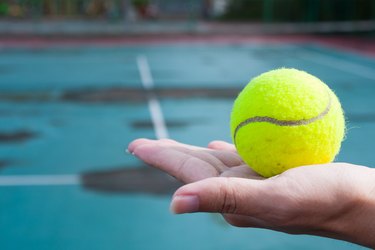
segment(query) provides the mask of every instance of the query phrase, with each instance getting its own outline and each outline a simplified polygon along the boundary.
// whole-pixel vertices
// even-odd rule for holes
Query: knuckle
[[[224,181],[220,186],[219,195],[220,202],[218,202],[218,210],[222,213],[232,214],[236,214],[238,211],[237,205],[238,203],[234,185],[233,184],[230,180],[230,178],[224,178],[223,177]]]
[[[179,164],[180,168],[179,166],[179,171],[181,172],[187,170],[185,169],[189,169],[192,164],[193,164],[194,158],[189,157],[186,157],[182,158]]]
[[[181,175],[189,175],[192,171],[193,168],[198,164],[196,159],[193,157],[183,157],[183,159],[182,157],[177,165],[176,170],[177,174],[178,173]]]

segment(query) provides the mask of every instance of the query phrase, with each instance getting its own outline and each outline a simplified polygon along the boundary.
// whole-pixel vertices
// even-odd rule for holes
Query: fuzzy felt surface
[[[242,91],[234,102],[231,117],[231,130],[232,138],[238,152],[244,161],[259,174],[265,177],[270,177],[281,173],[288,169],[299,166],[327,163],[333,161],[339,151],[345,132],[345,120],[339,100],[329,87],[317,78],[303,71],[293,69],[283,68],[264,73],[253,79]],[[243,121],[251,121],[247,123]]]

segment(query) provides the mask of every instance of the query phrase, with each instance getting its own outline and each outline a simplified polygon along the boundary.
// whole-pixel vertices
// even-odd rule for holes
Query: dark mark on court
[[[4,132],[0,132],[0,143],[21,143],[31,139],[37,136],[37,133],[30,131],[22,130],[24,131],[8,132],[9,133]]]
[[[9,160],[1,160],[0,158],[0,169],[7,167],[12,164],[11,163]]]
[[[147,100],[147,92],[142,89],[134,88],[113,88],[109,89],[89,90],[67,91],[62,95],[62,99],[66,101],[89,102],[116,102],[143,101]],[[214,89],[208,88],[166,88],[164,89],[156,89],[152,91],[158,96],[156,97],[165,98],[193,98],[197,97],[212,98],[233,98],[239,93],[240,89],[236,88],[218,88]]]
[[[159,195],[169,195],[182,185],[179,181],[159,170],[144,166],[134,168],[122,168],[103,171],[87,172],[82,174],[82,181],[84,188],[98,192],[129,193],[139,193]]]
[[[73,90],[67,90],[58,95],[55,93],[44,92],[36,93],[25,92],[21,93],[0,93],[0,100],[20,102],[25,101],[67,101],[91,103],[106,102],[142,102],[146,101],[149,93],[143,89],[137,88],[111,88],[107,89],[95,89]],[[239,88],[164,88],[166,89],[160,88],[152,91],[157,97],[162,98],[228,98],[232,99],[236,97],[240,90]]]
[[[136,120],[131,123],[131,125],[133,128],[142,129],[153,129],[154,125],[151,120]],[[172,128],[181,128],[186,127],[192,122],[177,120],[168,120],[164,122],[166,123],[166,125],[169,129]]]

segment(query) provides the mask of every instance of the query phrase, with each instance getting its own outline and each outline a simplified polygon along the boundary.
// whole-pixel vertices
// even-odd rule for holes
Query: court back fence
[[[0,18],[6,19],[106,19],[114,21],[119,20],[138,20],[149,19],[153,20],[198,19],[216,19],[230,21],[280,22],[304,22],[337,21],[375,20],[375,0],[183,0],[185,1],[177,0],[0,0]]]

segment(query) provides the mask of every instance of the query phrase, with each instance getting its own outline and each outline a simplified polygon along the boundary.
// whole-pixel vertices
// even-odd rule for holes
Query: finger
[[[236,153],[230,151],[218,150],[214,150],[208,149],[210,150],[206,150],[207,152],[221,161],[225,166],[230,167],[234,167],[239,166],[244,164],[244,163],[241,157]]]
[[[174,140],[169,139],[165,139],[153,140],[144,138],[140,138],[131,142],[128,146],[127,150],[131,153],[139,146],[141,146],[145,144],[149,144],[151,143],[156,144],[160,146],[170,147],[173,146],[182,146],[180,147],[185,148],[188,150],[195,150],[208,151],[207,148],[200,147],[182,143],[178,142]]]
[[[168,173],[183,182],[188,183],[200,180],[211,177],[218,176],[218,171],[208,163],[205,161],[187,154],[179,151],[172,147],[168,147],[162,146],[155,141],[148,141],[146,142],[136,142],[140,144],[135,147],[132,144],[132,153],[146,163],[156,167]]]
[[[190,145],[181,143],[173,140],[167,139],[156,140],[142,139],[137,139],[130,143],[128,147],[128,151],[132,153],[136,150],[137,147],[147,144],[151,144],[155,146],[162,147],[173,147],[174,149],[189,155],[194,156],[203,160],[212,165],[212,167],[216,168],[220,173],[224,171],[229,167],[237,166],[243,164],[242,159],[236,153],[225,151],[217,151],[205,148]]]
[[[174,213],[209,212],[213,212],[235,214],[252,216],[269,211],[273,201],[269,199],[269,185],[267,182],[260,180],[251,180],[240,178],[231,178],[220,177],[216,178],[211,178],[184,186],[176,191],[171,204],[171,209]]]
[[[139,146],[143,146],[141,145],[152,143],[156,143],[160,142],[166,144],[177,144],[177,142],[173,140],[169,139],[154,140],[143,138],[138,138],[140,139],[136,139],[129,143],[127,150],[131,153],[133,153],[135,149]]]
[[[220,150],[222,151],[213,150],[181,143],[169,139],[155,140],[142,139],[138,139],[132,142],[131,142],[128,148],[128,151],[133,153],[139,147],[146,144],[155,146],[156,147],[161,147],[172,148],[176,150],[186,154],[200,159],[203,161],[205,161],[218,171],[219,174],[224,172],[230,167],[238,166],[244,164],[238,154],[231,152]]]
[[[206,162],[218,171],[219,174],[223,172],[229,168],[225,163],[230,163],[230,165],[238,164],[240,162],[237,157],[231,157],[230,159],[226,159],[224,164],[223,159],[228,156],[228,154],[221,155],[220,152],[216,152],[212,150],[205,148],[199,147],[178,142],[170,140],[164,141],[166,140],[158,140],[157,143],[160,143],[160,146],[169,147],[186,154],[199,159]]]
[[[241,164],[243,165],[233,167],[226,171],[221,174],[220,177],[234,177],[252,179],[257,179],[261,180],[266,179],[258,174],[248,166],[244,164]]]
[[[208,148],[216,150],[224,150],[229,151],[234,153],[238,152],[237,151],[234,145],[226,142],[224,141],[213,141],[208,144]]]
[[[190,148],[179,146],[181,147],[176,147],[172,148],[174,149],[181,152],[191,156],[199,159],[208,163],[211,167],[216,169],[219,175],[224,172],[228,169],[228,166],[221,160],[213,154],[212,154],[211,150],[200,150],[188,149]],[[237,161],[229,160],[225,162],[229,162],[233,164],[238,162]]]
[[[242,159],[238,154],[233,144],[228,143],[224,141],[220,141],[216,140],[218,141],[211,141],[208,145],[208,149],[211,149],[210,153],[222,161],[226,166],[231,167],[238,166],[243,164],[243,160]]]
[[[199,160],[207,162],[206,167],[216,168],[217,172],[216,176],[228,169],[228,167],[219,159],[211,154],[207,149],[186,144],[180,143],[176,141],[168,139],[153,140],[143,139],[137,139],[128,146],[132,153],[146,161],[146,163],[159,167],[164,167],[160,165],[165,163],[165,161],[160,162],[158,158],[152,160],[154,161],[148,161],[149,157],[145,158],[143,154],[140,155],[135,153],[136,150],[138,152],[137,148],[147,145],[149,147],[153,147],[169,149],[169,152],[174,152],[174,155],[178,155],[183,156],[183,154],[194,157],[199,159],[186,159],[190,162],[194,162],[195,160]],[[154,157],[154,154],[150,155],[145,155]],[[178,152],[184,153],[179,155]],[[185,160],[186,156],[183,157]]]

